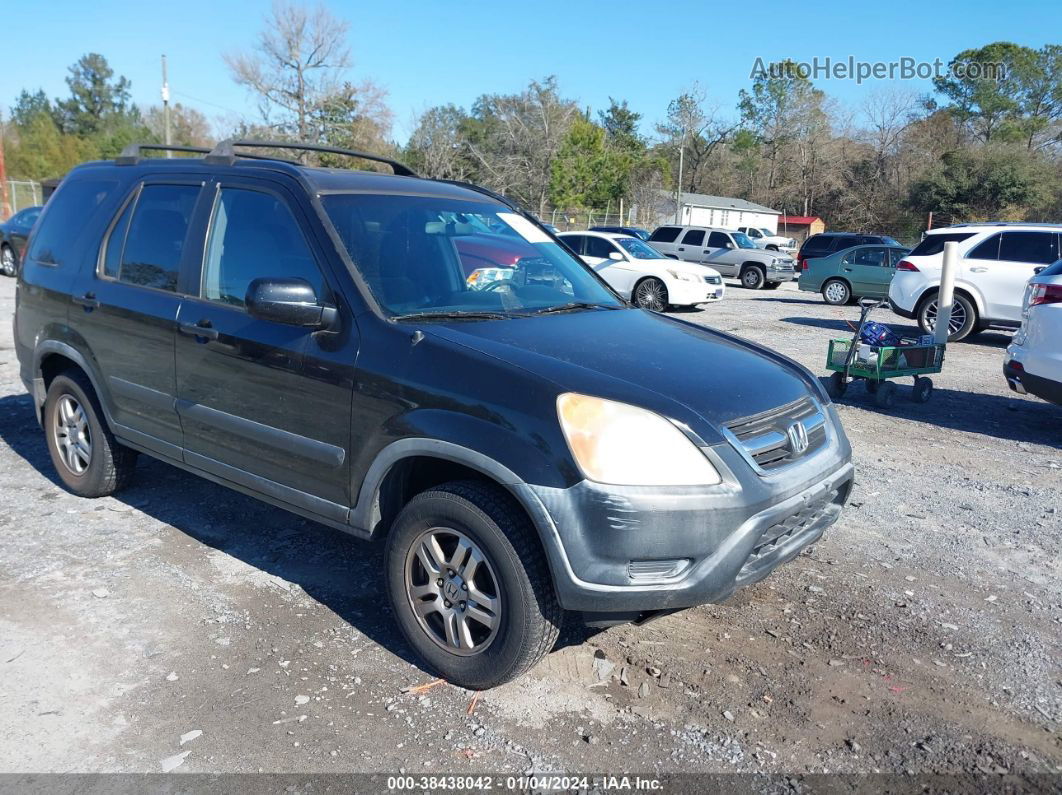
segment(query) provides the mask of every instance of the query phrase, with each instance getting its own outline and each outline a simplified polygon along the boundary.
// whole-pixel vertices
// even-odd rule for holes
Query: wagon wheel
[[[828,383],[827,391],[832,399],[837,400],[844,396],[848,385],[846,381],[844,372],[836,371],[831,374]]]
[[[933,383],[931,379],[927,377],[916,376],[911,396],[912,400],[917,403],[927,403],[933,394]]]
[[[877,388],[875,395],[875,403],[879,408],[890,409],[895,405],[896,397],[896,385],[889,381],[883,381]]]

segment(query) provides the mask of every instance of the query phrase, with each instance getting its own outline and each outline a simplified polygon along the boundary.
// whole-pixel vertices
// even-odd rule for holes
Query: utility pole
[[[164,142],[167,146],[171,145],[171,126],[169,102],[170,95],[167,77],[167,63],[166,54],[161,55],[162,73],[162,77],[161,96],[163,104],[164,114]],[[167,159],[172,157],[172,152],[167,149],[166,154]]]
[[[676,207],[675,222],[677,226],[682,223],[681,215],[682,205],[681,201],[683,168],[685,141],[685,133],[681,139],[678,175],[678,184],[676,192]]]
[[[10,209],[4,157],[4,147],[3,122],[0,118],[0,220],[6,220],[11,213]]]

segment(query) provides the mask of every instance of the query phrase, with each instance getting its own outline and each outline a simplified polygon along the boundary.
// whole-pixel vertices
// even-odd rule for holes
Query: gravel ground
[[[379,577],[381,550],[142,457],[135,485],[114,499],[80,500],[59,488],[18,374],[7,322],[0,334],[0,675],[0,771],[207,772],[644,772],[1061,773],[1062,646],[1062,408],[1010,394],[999,372],[1008,335],[992,333],[951,347],[932,402],[879,411],[861,388],[853,387],[839,410],[855,451],[858,485],[849,509],[816,547],[725,604],[690,609],[642,627],[566,631],[559,648],[521,680],[478,696],[445,684],[412,691],[431,682],[392,627]],[[843,335],[855,308],[836,309],[787,285],[777,292],[750,293],[731,285],[724,302],[682,317],[763,341],[821,373],[828,338]],[[0,317],[10,317],[14,283],[0,280]]]

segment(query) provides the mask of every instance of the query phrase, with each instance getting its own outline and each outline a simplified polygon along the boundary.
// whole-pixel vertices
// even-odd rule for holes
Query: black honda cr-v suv
[[[482,689],[524,672],[552,647],[565,610],[602,623],[640,619],[725,597],[793,557],[836,519],[853,483],[849,445],[825,391],[807,370],[767,348],[675,318],[632,308],[519,206],[475,186],[421,179],[391,160],[392,174],[308,167],[247,149],[258,144],[227,142],[197,157],[151,158],[134,146],[116,161],[84,164],[68,174],[43,211],[19,274],[14,335],[23,379],[32,395],[55,468],[68,489],[87,498],[110,494],[130,481],[138,451],[363,538],[386,537],[384,581],[401,631],[428,664],[454,683]]]

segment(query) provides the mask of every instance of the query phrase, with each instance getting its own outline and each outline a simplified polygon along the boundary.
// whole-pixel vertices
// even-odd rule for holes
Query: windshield
[[[651,246],[639,239],[633,237],[617,238],[615,242],[625,249],[634,259],[663,259],[664,255]]]
[[[744,249],[755,249],[757,247],[747,235],[741,232],[732,232],[731,234],[738,247]]]
[[[588,304],[619,308],[625,305],[583,264],[526,218],[499,204],[467,202],[457,198],[355,194],[331,194],[323,197],[323,204],[351,258],[381,306],[393,315],[446,314],[481,316],[520,316],[551,308]]]

